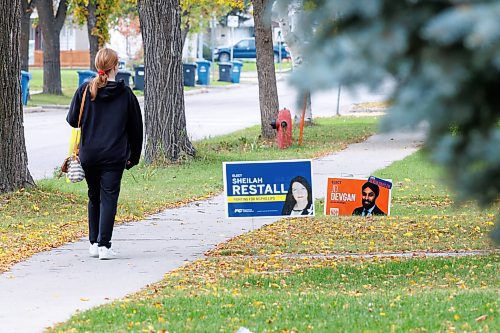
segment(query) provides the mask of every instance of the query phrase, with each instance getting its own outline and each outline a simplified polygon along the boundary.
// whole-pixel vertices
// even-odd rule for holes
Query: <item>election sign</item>
[[[223,163],[224,183],[226,204],[226,217],[230,218],[243,217],[265,217],[288,216],[314,216],[314,205],[312,187],[312,165],[310,160],[288,160],[286,161],[228,162]]]
[[[392,184],[392,180],[384,180],[372,176],[367,179],[341,178],[327,178],[327,192],[325,198],[325,215],[344,216],[358,215],[359,216],[382,216],[390,214],[391,192]]]

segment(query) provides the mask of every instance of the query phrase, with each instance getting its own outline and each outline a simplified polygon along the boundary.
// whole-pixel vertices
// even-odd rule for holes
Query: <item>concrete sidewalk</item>
[[[143,221],[130,223],[116,227],[113,235],[114,249],[119,252],[119,259],[102,261],[88,256],[88,243],[86,239],[46,252],[38,254],[26,261],[16,265],[8,272],[0,275],[0,326],[2,332],[39,332],[47,327],[66,320],[78,310],[84,310],[120,298],[162,278],[163,274],[187,262],[202,258],[205,251],[222,241],[272,222],[277,219],[248,219],[228,220],[224,218],[224,197],[220,195],[207,200],[193,203],[181,208],[167,210]],[[339,176],[349,174],[366,177],[376,170],[413,153],[421,144],[423,138],[422,134],[401,133],[374,135],[362,143],[352,145],[344,151],[313,161],[315,197],[323,197],[326,175]]]

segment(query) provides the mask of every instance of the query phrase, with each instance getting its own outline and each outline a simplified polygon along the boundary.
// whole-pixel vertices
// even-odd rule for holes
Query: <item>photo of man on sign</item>
[[[340,216],[361,216],[365,217],[390,215],[391,192],[392,184],[391,180],[380,179],[372,176],[368,178],[336,178],[332,177],[327,179],[327,192],[325,198],[325,215]]]
[[[376,216],[382,216],[386,215],[376,204],[376,200],[379,195],[380,190],[378,185],[369,182],[363,183],[361,194],[362,192],[362,206],[357,208],[353,211],[352,215],[369,216],[375,215]]]

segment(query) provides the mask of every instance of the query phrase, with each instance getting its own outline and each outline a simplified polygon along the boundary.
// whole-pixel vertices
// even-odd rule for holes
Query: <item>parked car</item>
[[[256,58],[256,54],[255,37],[239,40],[233,47],[233,58],[244,59],[252,58]],[[214,51],[214,57],[220,62],[225,62],[230,61],[230,56],[231,48],[226,46],[227,47],[217,47]],[[290,53],[288,48],[285,43],[281,43],[281,59],[290,59]],[[273,48],[274,52],[274,57],[275,63],[280,62],[280,46],[275,44]]]

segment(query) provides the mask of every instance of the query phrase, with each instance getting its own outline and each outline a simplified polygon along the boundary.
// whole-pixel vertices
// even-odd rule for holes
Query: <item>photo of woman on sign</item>
[[[291,180],[290,184],[282,211],[282,215],[289,215],[293,216],[302,215],[313,215],[314,211],[312,191],[311,187],[309,183],[304,177],[300,176],[296,176]]]

